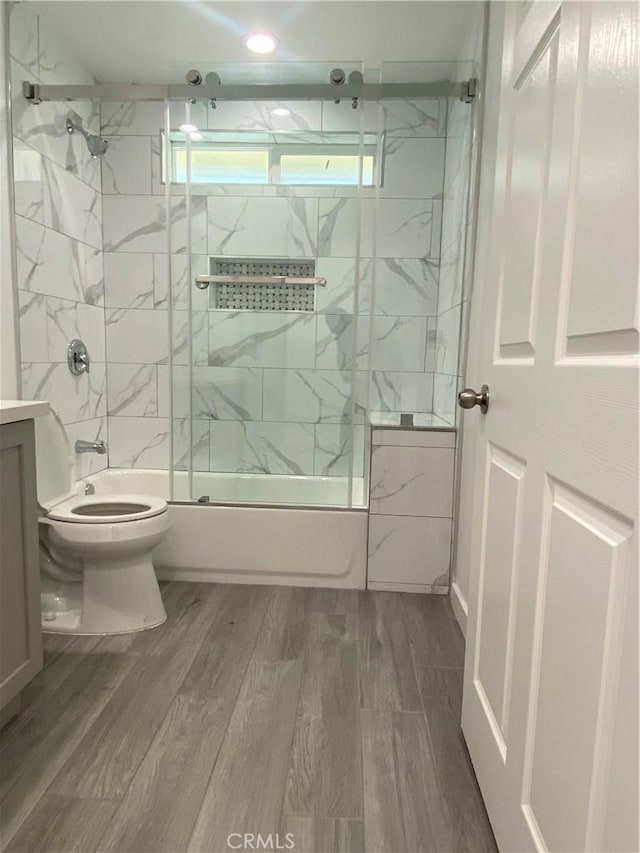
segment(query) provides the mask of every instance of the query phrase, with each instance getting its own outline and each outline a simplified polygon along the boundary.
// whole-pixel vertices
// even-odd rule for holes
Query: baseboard
[[[237,584],[285,586],[338,589],[364,589],[364,581],[356,577],[337,578],[333,577],[307,576],[291,574],[285,575],[267,574],[257,572],[217,569],[193,569],[176,567],[156,566],[156,574],[159,581],[168,581],[202,583]]]
[[[450,592],[450,600],[454,614],[463,634],[466,639],[467,616],[468,610],[468,604],[455,580],[451,585]]]
[[[366,587],[370,590],[404,592],[426,594],[437,594],[446,595],[449,590],[449,586],[407,583],[383,582],[369,581]]]

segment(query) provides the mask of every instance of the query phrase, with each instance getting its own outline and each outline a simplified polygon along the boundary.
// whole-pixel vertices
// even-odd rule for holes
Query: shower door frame
[[[168,141],[171,133],[171,104],[177,102],[193,103],[199,100],[214,101],[333,101],[340,99],[354,99],[354,106],[361,106],[363,102],[377,102],[381,111],[383,101],[391,100],[456,98],[470,105],[477,99],[478,81],[474,78],[460,82],[445,81],[402,83],[375,83],[350,80],[340,87],[329,84],[263,84],[221,85],[217,74],[208,74],[201,86],[181,84],[142,85],[113,83],[52,85],[24,81],[22,87],[23,97],[37,108],[38,103],[50,101],[92,100],[125,102],[164,101],[164,131]],[[349,500],[345,506],[270,503],[263,506],[282,508],[349,510],[366,508],[369,471],[368,459],[369,425],[365,418],[364,428],[365,436],[364,468],[365,492],[363,504],[353,505],[353,437],[350,457]],[[164,193],[166,216],[166,250],[168,262],[168,296],[169,374],[173,377],[173,353],[171,257],[172,253],[171,223],[172,183],[166,180]],[[172,386],[169,398],[169,417],[171,425],[169,432],[169,464],[170,500],[174,502],[174,411]],[[360,170],[357,238],[360,242],[363,130],[361,121],[360,138]],[[189,250],[191,245],[190,192],[186,192],[186,216]],[[169,144],[164,146],[165,174],[171,174],[171,149]],[[193,474],[193,455],[190,451],[189,496],[188,504],[195,503],[191,482]],[[355,354],[359,305],[355,304],[354,355],[352,371],[356,371]],[[358,300],[360,255],[359,244],[357,248],[355,296]],[[369,356],[367,392],[367,414],[369,405],[371,346]],[[187,251],[189,282],[192,286],[191,252]],[[188,422],[192,423],[191,386],[190,382]],[[262,506],[258,502],[238,502],[239,506]],[[379,197],[379,180],[375,181],[376,210]],[[352,412],[355,405],[354,384],[352,379]],[[379,150],[381,137],[379,120],[377,131]],[[189,289],[189,313],[191,317],[191,289]],[[189,369],[194,367],[189,356]],[[369,317],[369,337],[372,324]],[[233,502],[224,501],[225,506]],[[375,293],[375,279],[372,286]]]

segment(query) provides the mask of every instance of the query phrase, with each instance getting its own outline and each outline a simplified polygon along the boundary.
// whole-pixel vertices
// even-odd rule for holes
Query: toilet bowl
[[[169,526],[166,501],[151,496],[130,494],[112,495],[83,495],[76,484],[74,459],[64,427],[56,413],[52,413],[36,423],[36,452],[38,497],[41,513],[39,521],[40,547],[42,627],[45,632],[92,635],[117,634],[144,630],[161,624],[167,619],[151,557],[152,550],[161,541]]]

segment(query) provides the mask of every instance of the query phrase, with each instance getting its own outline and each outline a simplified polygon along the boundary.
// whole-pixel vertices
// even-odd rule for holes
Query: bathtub
[[[185,471],[173,474],[174,494],[168,509],[172,528],[152,555],[159,578],[167,580],[254,583],[358,589],[366,586],[368,512],[363,504],[364,481],[354,480],[354,502],[362,505],[347,509],[339,507],[348,497],[348,480],[344,478],[193,473],[193,494],[209,497],[210,504],[188,502],[188,476]],[[145,469],[107,469],[78,481],[77,488],[83,491],[87,484],[93,485],[97,495],[130,494],[149,495],[170,500],[169,471]]]
[[[198,498],[202,496],[215,503],[246,503],[263,505],[278,504],[296,507],[309,505],[340,509],[347,503],[349,496],[349,483],[347,477],[299,476],[193,472],[193,494]],[[164,470],[146,469],[109,468],[85,479],[83,483],[99,484],[103,494],[113,494],[126,492],[148,494],[168,500],[191,503],[188,476],[187,472],[176,472],[173,476],[174,493],[171,499],[169,472]],[[364,479],[355,478],[353,490],[353,504],[355,508],[364,508]]]

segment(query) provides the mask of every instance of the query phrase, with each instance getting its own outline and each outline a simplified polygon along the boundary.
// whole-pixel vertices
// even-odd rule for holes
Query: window
[[[332,186],[357,186],[360,179],[360,157],[362,153],[362,185],[373,186],[376,169],[376,138],[374,134],[364,134],[362,147],[358,133],[296,132],[285,133],[200,131],[191,135],[191,182],[195,184],[230,184]],[[170,136],[173,183],[185,183],[187,166],[186,133],[173,131]],[[165,159],[163,154],[163,173]]]

